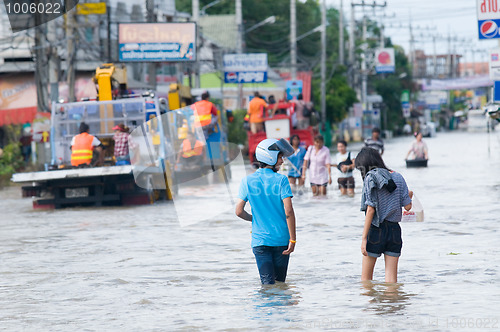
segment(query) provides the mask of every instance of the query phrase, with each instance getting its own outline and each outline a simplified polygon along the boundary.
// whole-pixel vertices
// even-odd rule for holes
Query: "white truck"
[[[59,208],[75,206],[125,205],[150,203],[160,199],[172,199],[167,179],[171,166],[167,157],[167,138],[170,134],[167,124],[163,123],[161,115],[165,110],[160,110],[159,99],[152,97],[140,97],[106,101],[90,101],[58,104],[54,103],[52,107],[50,140],[52,156],[51,163],[46,171],[14,174],[11,180],[16,183],[25,184],[22,188],[23,197],[32,197],[34,208]],[[72,138],[79,133],[78,128],[82,121],[90,126],[90,134],[99,138],[104,145],[106,158],[104,166],[80,168],[70,166],[71,152],[70,146]],[[122,123],[134,130],[131,136],[136,148],[131,150],[132,165],[115,166],[112,159],[114,143],[112,139],[114,126]]]

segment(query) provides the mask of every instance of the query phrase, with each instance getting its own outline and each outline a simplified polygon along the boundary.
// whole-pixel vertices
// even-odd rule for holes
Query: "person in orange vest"
[[[192,107],[195,112],[195,127],[201,127],[205,135],[205,138],[208,138],[208,136],[213,130],[217,122],[218,118],[218,111],[214,104],[209,101],[210,95],[208,91],[201,94],[201,100],[192,105]]]
[[[90,165],[92,161],[93,155],[94,150],[98,152],[98,157],[97,166],[102,165],[104,160],[103,146],[101,142],[95,137],[89,134],[89,125],[83,122],[80,125],[79,130],[80,134],[74,136],[71,142],[71,148],[72,152],[71,157],[71,163],[73,166]]]
[[[250,128],[251,132],[254,134],[258,132],[264,131],[264,119],[263,121],[265,111],[268,106],[264,99],[262,99],[259,93],[255,91],[254,98],[249,102],[247,112],[249,116]]]
[[[204,147],[203,143],[199,140],[197,140],[193,132],[188,132],[187,137],[182,144],[182,152],[178,156],[177,160],[177,164],[183,163],[181,164],[187,167],[192,167],[200,164],[204,156]]]

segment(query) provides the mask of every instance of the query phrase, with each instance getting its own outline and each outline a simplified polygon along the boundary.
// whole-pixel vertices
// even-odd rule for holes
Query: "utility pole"
[[[236,43],[237,53],[240,54],[243,52],[243,30],[242,7],[242,0],[236,0],[235,6],[237,31],[237,36]],[[238,83],[237,102],[237,106],[240,110],[243,106],[242,104],[243,90],[243,85],[240,83]]]
[[[446,56],[446,73],[449,79],[451,76],[451,37],[449,31],[448,34],[448,53]]]
[[[67,81],[69,92],[68,102],[75,102],[75,62],[76,58],[75,53],[75,36],[74,32],[75,28],[75,9],[74,9],[67,12],[66,17],[66,27],[67,49],[67,60],[66,58],[67,66]]]
[[[148,83],[155,91],[156,89],[156,84],[157,86],[156,77],[157,63],[151,61],[148,65]],[[154,0],[146,0],[147,22],[152,23],[156,22],[157,18],[155,14],[155,11]]]
[[[236,46],[237,52],[238,54],[243,53],[243,30],[242,9],[242,0],[236,0],[235,6],[236,18],[237,33]]]
[[[113,62],[112,61],[111,46],[111,39],[110,41],[111,35],[111,8],[109,4],[109,2],[106,6],[107,27],[107,58],[109,63]]]
[[[380,47],[383,48],[385,47],[384,32],[384,26],[385,25],[381,24],[380,31]]]
[[[195,88],[200,88],[200,70],[199,53],[200,55],[199,48],[200,44],[199,29],[199,0],[192,0],[192,18],[196,25],[196,60],[194,64],[195,70]]]
[[[321,105],[322,127],[326,130],[325,124],[326,126],[326,0],[323,0],[321,8],[321,19],[322,23],[321,36]]]
[[[414,46],[414,37],[412,24],[411,15],[411,11],[410,13],[409,31],[410,35],[410,53],[409,55],[410,65],[412,76],[416,75],[415,74],[414,67],[415,67]]]
[[[290,40],[291,72],[291,76],[292,80],[296,80],[297,76],[297,44],[296,37],[297,39],[296,30],[296,0],[290,0]]]
[[[47,70],[46,46],[46,25],[42,24],[34,27],[35,31],[35,42],[34,53],[36,54],[35,73],[35,79],[37,90],[37,107],[38,111],[45,112],[50,111],[47,103],[48,99],[47,82],[47,73],[46,68]]]
[[[458,41],[456,37],[455,36],[454,40],[452,58],[452,78],[456,78],[457,74],[458,66],[457,45]]]
[[[437,67],[437,59],[436,42],[436,36],[433,36],[433,54],[434,52],[433,58],[434,74],[434,78],[437,78],[438,74]]]
[[[472,49],[471,50],[472,66],[472,72],[474,77],[476,74],[475,58],[475,54],[476,50]]]
[[[366,44],[367,24],[366,15],[364,15],[363,18],[363,28],[362,32],[363,50],[361,57],[362,61],[361,66],[362,84],[361,89],[361,102],[363,106],[363,109],[367,109],[367,77],[366,54],[366,49],[367,45]]]
[[[157,85],[156,79],[157,63],[153,62],[150,62],[148,66],[148,83],[155,91],[156,89],[156,83]],[[146,0],[147,20],[147,22],[152,23],[156,22],[157,18],[155,14],[155,1],[153,0]]]
[[[363,7],[372,7],[373,9],[377,7],[386,7],[387,4],[385,0],[383,4],[378,4],[374,1],[370,4],[364,1],[356,3],[351,1],[351,29],[350,48],[349,52],[350,62],[353,71],[351,85],[354,88],[356,84],[356,76],[355,69],[354,50],[355,46],[354,39],[354,32],[355,18],[354,11],[356,6]],[[366,51],[366,33],[367,28],[366,15],[363,15],[363,50],[361,56],[362,61],[361,66],[361,74],[362,80],[361,89],[357,88],[358,94],[360,97],[363,107],[367,107],[366,103],[367,89],[367,80]]]
[[[343,0],[340,0],[339,19],[339,63],[340,65],[344,65],[344,32],[343,11]]]
[[[47,35],[47,39],[50,43],[49,48],[49,72],[50,94],[50,99],[52,103],[58,102],[59,96],[58,86],[59,76],[59,60],[58,56],[57,47],[55,46],[57,42],[56,37],[56,25],[55,20],[50,20],[52,21],[47,22],[47,27],[48,31]]]
[[[355,7],[354,3],[351,2],[351,16],[350,25],[349,48],[349,76],[348,74],[349,85],[353,88],[354,88],[355,82],[355,59],[354,55],[355,43]]]

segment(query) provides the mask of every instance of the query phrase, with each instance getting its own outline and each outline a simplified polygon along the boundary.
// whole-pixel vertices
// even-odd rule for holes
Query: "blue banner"
[[[494,84],[494,102],[500,102],[500,81],[495,81]]]
[[[193,43],[189,44],[186,51],[183,53],[182,48],[180,43],[127,43],[123,44],[119,44],[119,60],[122,62],[132,61],[141,62],[159,62],[182,61],[192,61],[194,56]]]
[[[393,65],[379,65],[375,67],[376,72],[379,73],[394,73],[395,71],[395,66]]]

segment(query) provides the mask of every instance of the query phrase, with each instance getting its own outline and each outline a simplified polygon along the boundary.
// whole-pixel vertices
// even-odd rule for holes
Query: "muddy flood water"
[[[75,208],[47,211],[33,211],[30,199],[21,199],[20,187],[11,187],[0,191],[0,331],[214,331],[349,330],[372,331],[457,331],[500,330],[500,134],[452,132],[425,139],[429,148],[429,168],[406,169],[404,159],[413,137],[397,138],[387,141],[384,159],[389,167],[402,173],[424,207],[425,219],[424,223],[402,223],[404,245],[400,261],[398,284],[384,284],[383,258],[378,260],[372,283],[361,284],[361,236],[364,219],[360,207],[361,176],[355,171],[356,193],[354,198],[341,197],[335,186],[330,186],[325,199],[312,198],[310,193],[293,198],[298,227],[296,251],[292,254],[286,283],[270,287],[262,287],[250,245],[251,224],[235,217],[232,202],[241,178],[250,169],[234,164],[230,185],[187,186],[179,191],[179,200],[147,206],[100,208]]]

